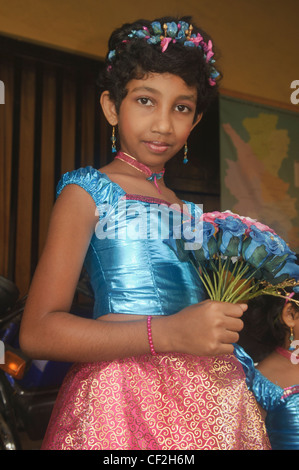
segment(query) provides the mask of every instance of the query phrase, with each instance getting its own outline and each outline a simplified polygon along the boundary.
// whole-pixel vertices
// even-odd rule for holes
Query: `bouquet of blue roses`
[[[210,299],[235,303],[240,302],[245,302],[257,296],[267,294],[285,298],[290,300],[288,291],[290,287],[295,291],[299,291],[299,268],[296,255],[288,246],[284,240],[280,237],[269,227],[253,219],[235,214],[230,211],[205,213],[201,215],[199,222],[192,230],[195,236],[197,231],[201,231],[201,242],[192,244],[188,239],[189,258],[195,266]],[[175,249],[178,254],[184,251],[183,244],[187,241],[183,238],[175,240]]]

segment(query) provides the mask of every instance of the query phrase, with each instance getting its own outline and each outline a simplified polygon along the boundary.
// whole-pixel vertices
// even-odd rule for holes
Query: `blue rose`
[[[249,233],[249,237],[244,245],[243,256],[246,261],[251,259],[256,251],[257,250],[264,254],[258,256],[258,260],[255,262],[252,260],[252,262],[255,266],[259,266],[265,258],[267,254],[265,247],[267,242],[266,241],[268,237],[267,232],[261,231],[252,225]]]
[[[258,266],[262,269],[261,274],[270,282],[279,281],[289,277],[299,276],[299,267],[295,265],[296,256],[289,248],[283,239],[276,235],[268,231],[262,231],[252,224],[248,239],[244,244],[243,255],[244,259],[257,268]]]
[[[268,253],[276,255],[280,255],[288,253],[291,253],[291,251],[284,240],[282,239],[277,235],[273,234],[270,232],[265,232],[267,236],[266,239],[266,249]]]
[[[215,237],[215,226],[211,223],[204,221],[197,226],[197,230],[201,229],[201,241],[202,242],[198,243],[198,237],[193,243],[189,243],[185,245],[187,248],[193,255],[198,265],[205,265],[208,260],[212,259],[214,255],[218,252],[218,248],[217,241]]]
[[[204,253],[206,259],[209,259],[213,257],[213,256],[217,251],[217,244],[215,236],[214,237],[215,232],[215,228],[213,224],[208,222],[204,222],[203,225],[203,235],[202,246]]]
[[[299,266],[296,261],[296,256],[294,253],[293,256],[289,255],[286,260],[282,263],[281,264],[275,273],[275,279],[280,282],[282,280],[287,278],[294,279],[296,280],[294,281],[299,281]]]
[[[219,247],[220,251],[223,255],[232,256],[239,256],[241,248],[241,241],[245,233],[247,226],[239,219],[235,217],[229,216],[223,219],[216,218],[214,223],[217,223],[220,232],[219,237],[220,246]]]
[[[291,254],[291,251],[283,239],[276,235],[268,231],[261,231],[256,227],[252,224],[249,236],[252,240],[249,246],[247,253],[245,254],[246,258],[249,258],[253,252],[255,248],[263,244],[268,254],[275,255]]]

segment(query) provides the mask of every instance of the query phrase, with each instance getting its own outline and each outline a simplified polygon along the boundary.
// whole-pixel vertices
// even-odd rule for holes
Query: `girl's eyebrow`
[[[140,92],[145,91],[150,92],[156,94],[160,94],[162,93],[158,90],[157,89],[145,86],[139,86],[141,87],[136,87],[130,92]],[[196,95],[191,93],[190,95],[180,95],[175,99],[180,100],[188,100],[194,102],[196,102]]]
[[[178,98],[176,99],[181,100],[189,100],[193,102],[196,102],[196,95],[192,94],[188,95],[182,95],[178,96]]]

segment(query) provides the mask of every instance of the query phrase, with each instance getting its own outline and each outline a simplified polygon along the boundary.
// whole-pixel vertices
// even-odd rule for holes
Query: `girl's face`
[[[121,150],[131,155],[141,162],[150,167],[159,169],[184,146],[191,131],[200,120],[201,116],[194,123],[197,95],[196,87],[189,87],[180,77],[170,74],[148,74],[147,78],[131,80],[127,86],[127,94],[121,104],[117,119]]]

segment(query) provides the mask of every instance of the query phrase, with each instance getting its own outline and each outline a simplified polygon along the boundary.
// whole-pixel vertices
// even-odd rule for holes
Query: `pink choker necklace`
[[[287,359],[291,359],[291,357],[293,353],[293,351],[287,350],[281,347],[276,347],[275,351],[279,354],[287,358]]]
[[[128,164],[146,175],[148,181],[153,181],[159,193],[161,193],[160,189],[157,183],[157,180],[161,179],[165,173],[165,169],[163,168],[161,172],[157,173],[153,173],[147,166],[139,162],[133,157],[123,152],[118,152],[115,158],[120,160]]]

